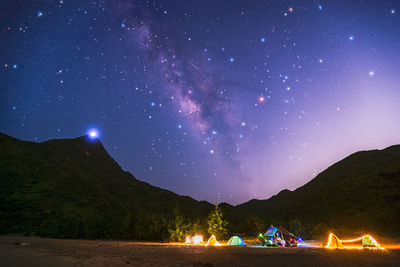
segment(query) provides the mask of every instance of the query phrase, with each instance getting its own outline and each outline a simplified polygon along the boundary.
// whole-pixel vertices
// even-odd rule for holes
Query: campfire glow
[[[193,244],[195,244],[195,245],[203,243],[203,236],[199,235],[195,235],[192,239],[193,240]]]
[[[187,244],[191,244],[198,245],[203,244],[204,240],[203,242],[203,236],[201,235],[197,235],[193,236],[187,236],[186,239],[185,243]]]

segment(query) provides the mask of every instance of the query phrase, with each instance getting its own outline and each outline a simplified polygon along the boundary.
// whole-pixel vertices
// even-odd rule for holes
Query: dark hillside
[[[247,216],[257,214],[263,221],[280,223],[288,225],[290,220],[295,218],[307,225],[310,230],[320,231],[326,229],[334,229],[344,233],[369,231],[394,235],[400,235],[400,145],[395,145],[382,150],[363,151],[355,153],[331,166],[308,183],[292,192],[288,190],[284,190],[267,200],[253,200],[235,207],[234,212],[243,216]]]
[[[174,216],[172,210],[176,207],[188,218],[206,217],[213,206],[206,202],[199,202],[189,197],[181,196],[166,190],[152,186],[138,180],[128,172],[123,171],[120,167],[107,153],[100,141],[90,141],[85,137],[66,140],[52,140],[41,143],[36,143],[21,141],[0,133],[0,228],[2,233],[19,232],[48,236],[63,237],[110,237],[146,239],[162,239],[166,237],[168,221]]]

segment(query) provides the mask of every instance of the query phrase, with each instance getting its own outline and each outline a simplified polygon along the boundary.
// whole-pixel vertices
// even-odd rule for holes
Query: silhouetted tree
[[[174,208],[174,210],[175,218],[169,223],[168,227],[168,231],[170,235],[170,240],[172,241],[179,242],[183,242],[185,239],[187,232],[191,225],[185,222],[185,218],[184,215],[180,214],[178,208]]]
[[[214,210],[209,214],[208,219],[208,233],[212,235],[213,234],[219,239],[223,239],[225,235],[226,235],[228,231],[227,227],[228,223],[223,217],[222,211],[221,210],[218,205],[219,204],[216,204]]]

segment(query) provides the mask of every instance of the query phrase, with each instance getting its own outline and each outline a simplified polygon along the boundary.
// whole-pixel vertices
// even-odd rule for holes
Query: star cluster
[[[267,198],[286,188],[294,189],[305,183],[334,162],[357,150],[381,148],[400,142],[400,75],[400,20],[398,14],[399,4],[394,1],[182,1],[150,1],[118,0],[114,1],[31,1],[24,3],[10,1],[2,3],[2,17],[0,43],[1,85],[0,131],[26,140],[41,141],[53,138],[70,138],[86,134],[94,139],[100,138],[108,151],[122,166],[142,180],[178,193],[213,202],[226,201],[234,204],[254,198]]]

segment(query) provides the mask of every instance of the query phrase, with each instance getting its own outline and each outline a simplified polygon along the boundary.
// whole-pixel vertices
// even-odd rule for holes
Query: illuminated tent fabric
[[[327,247],[332,248],[337,248],[344,247],[341,241],[340,240],[335,234],[331,233],[329,237]]]
[[[230,238],[227,244],[229,246],[246,246],[246,245],[242,239],[238,236],[234,236]]]
[[[215,236],[213,234],[209,239],[206,245],[207,246],[220,246],[221,244],[217,241]]]
[[[274,236],[275,233],[279,231],[278,230],[276,227],[271,226],[264,235],[264,236],[268,236],[269,237]]]
[[[365,247],[373,247],[378,246],[375,240],[374,240],[370,237],[372,236],[366,235],[364,237],[363,235],[362,242],[362,246]]]

